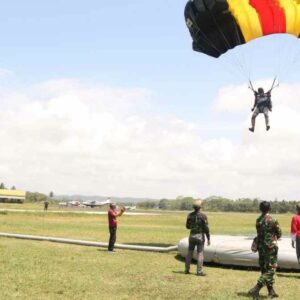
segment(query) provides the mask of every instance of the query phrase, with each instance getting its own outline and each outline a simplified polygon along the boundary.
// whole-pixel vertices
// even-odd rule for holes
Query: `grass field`
[[[201,278],[194,275],[183,275],[184,264],[175,251],[167,254],[151,253],[126,250],[119,250],[113,254],[109,253],[104,249],[51,243],[0,238],[0,255],[1,265],[0,280],[1,284],[0,299],[6,300],[15,299],[193,299],[197,298],[208,299],[247,299],[245,292],[255,284],[260,272],[256,271],[206,266],[207,277]],[[108,238],[106,216],[67,213],[42,212],[0,212],[0,232],[46,235],[106,242]],[[118,238],[116,242],[149,245],[158,245],[165,246],[175,244],[182,238],[188,235],[185,225],[186,213],[165,213],[158,216],[124,216],[119,220]],[[212,234],[254,234],[254,223],[257,216],[253,214],[241,214],[207,213]],[[279,272],[277,276],[275,286],[282,299],[297,299],[300,292],[300,273],[285,273]],[[289,235],[289,227],[291,215],[279,215],[278,218],[283,230],[283,235]],[[262,295],[267,296],[266,290],[262,290]],[[0,208],[11,206],[1,204]],[[24,207],[34,209],[33,205]]]

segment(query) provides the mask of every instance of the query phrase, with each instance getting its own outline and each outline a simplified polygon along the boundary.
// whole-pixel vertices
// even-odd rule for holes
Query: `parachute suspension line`
[[[201,37],[203,37],[205,42],[207,43],[215,50],[221,55],[222,53],[222,51],[216,47],[214,43],[212,43],[212,42],[202,30],[197,26],[197,27],[193,25],[196,30],[194,32],[196,37],[197,36],[201,35]]]
[[[283,64],[284,65],[286,65],[287,61],[288,60],[283,61],[283,57],[284,59],[286,56],[282,54],[286,51],[283,50],[286,50],[286,47],[280,43],[280,40],[278,36],[274,36],[275,41],[275,45],[273,48],[273,57],[275,58],[276,62],[274,65],[274,69],[273,74],[275,74],[274,80],[273,84],[278,77],[281,72]]]
[[[256,92],[253,86],[250,78],[249,77],[248,82],[249,82],[248,87],[250,89],[255,93]]]
[[[241,71],[242,75],[249,79],[251,76],[251,67],[250,69],[251,64],[249,65],[246,59],[245,52],[242,50],[244,49],[240,47],[241,55],[242,53],[242,59],[241,57],[242,62],[240,64]],[[234,22],[235,34],[235,38],[238,45],[242,45],[243,44],[240,37],[237,24],[238,23]],[[246,68],[244,67],[245,65],[246,67]]]
[[[277,77],[276,75],[273,81],[272,85],[269,91],[267,92],[270,92],[274,89],[279,86],[279,80],[278,83],[275,85],[277,78]]]
[[[220,27],[215,17],[211,12],[204,1],[203,3],[205,7],[209,13],[213,20],[216,26],[224,41],[224,44],[227,50],[227,52],[230,48],[230,44],[221,28]]]
[[[296,51],[295,50],[293,55],[291,55],[290,47],[289,47],[286,52],[288,52],[283,56],[287,57],[286,62],[284,65],[284,67],[281,67],[280,71],[278,74],[277,78],[283,78],[287,73],[287,72],[293,68],[295,68],[298,63],[299,63],[299,59],[298,59],[300,55],[300,49],[299,47]],[[299,45],[297,40],[297,44],[295,43],[297,45]]]

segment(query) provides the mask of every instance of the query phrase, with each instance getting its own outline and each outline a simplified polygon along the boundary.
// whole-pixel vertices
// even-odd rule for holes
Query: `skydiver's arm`
[[[255,111],[254,110],[257,104],[257,94],[259,94],[255,91],[254,93],[255,97],[253,108],[252,107],[251,111]]]
[[[266,94],[268,98],[269,103],[268,107],[271,112],[272,110],[272,105],[271,96],[271,92],[267,92]]]
[[[202,219],[204,223],[204,232],[206,236],[207,240],[207,244],[210,245],[210,233],[208,224],[208,220],[206,216],[207,215],[203,215],[203,218]]]
[[[187,229],[191,229],[191,218],[189,214],[186,221],[186,227]]]

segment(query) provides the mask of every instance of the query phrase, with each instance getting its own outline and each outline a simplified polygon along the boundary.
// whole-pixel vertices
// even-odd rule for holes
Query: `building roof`
[[[25,191],[17,190],[0,189],[0,200],[1,198],[10,199],[25,199],[26,192]]]

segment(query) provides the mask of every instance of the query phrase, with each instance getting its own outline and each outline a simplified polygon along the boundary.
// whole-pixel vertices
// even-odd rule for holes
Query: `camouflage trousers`
[[[259,283],[263,285],[273,285],[274,281],[274,277],[277,267],[278,247],[276,246],[270,249],[267,247],[260,247],[258,248],[259,256],[259,264],[261,272],[261,276],[259,277],[258,282]]]
[[[269,108],[267,107],[259,107],[261,108],[256,107],[252,115],[251,122],[253,128],[255,128],[255,120],[258,115],[258,114],[263,113],[265,118],[265,122],[266,126],[269,126],[269,117],[268,112],[269,114]]]
[[[203,267],[204,255],[203,256],[204,248],[204,241],[203,234],[196,234],[194,235],[190,235],[189,239],[189,243],[188,254],[185,261],[185,270],[188,271],[189,271],[192,258],[195,247],[197,250],[197,273],[201,272]]]

